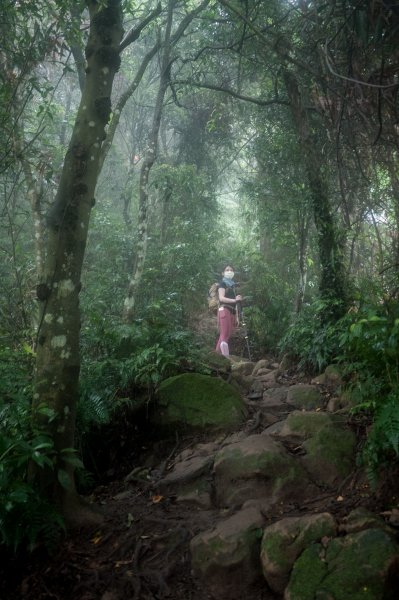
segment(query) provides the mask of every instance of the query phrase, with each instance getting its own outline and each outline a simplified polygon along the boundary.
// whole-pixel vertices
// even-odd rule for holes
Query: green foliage
[[[379,309],[369,310],[363,318],[359,318],[351,325],[349,333],[341,341],[347,343],[347,349],[351,355],[356,356],[356,367],[368,377],[384,379],[390,387],[399,385],[398,358],[399,328],[399,318],[384,313],[384,308],[379,306]]]
[[[16,551],[21,546],[27,546],[31,549],[38,543],[44,543],[49,550],[53,549],[58,541],[64,527],[61,516],[39,491],[34,481],[28,478],[29,465],[33,464],[40,469],[58,469],[59,462],[55,453],[53,443],[49,437],[32,431],[31,406],[33,354],[27,345],[20,351],[3,348],[0,352],[0,542]],[[62,457],[64,462],[76,464],[80,464],[72,449],[66,449]],[[43,407],[39,407],[39,411],[51,419],[52,415]]]
[[[27,417],[32,391],[31,373],[33,366],[33,354],[27,345],[20,351],[14,351],[10,348],[6,348],[0,349],[0,430],[20,430],[22,434],[27,424]]]
[[[310,372],[319,372],[329,364],[335,361],[341,352],[341,346],[342,336],[351,322],[351,316],[347,315],[335,323],[325,322],[324,317],[326,306],[324,302],[318,301],[310,305],[305,305],[285,334],[279,342],[279,348],[281,352],[298,361],[298,366]]]
[[[44,543],[49,550],[54,549],[64,528],[63,520],[55,508],[44,498],[40,494],[34,483],[28,483],[27,478],[28,465],[32,462],[42,468],[46,467],[54,468],[53,456],[53,442],[46,436],[37,436],[27,442],[21,439],[6,437],[1,431],[0,436],[0,543],[10,547],[15,551],[22,545],[27,545],[30,550],[39,542]]]
[[[351,376],[349,387],[352,400],[354,404],[353,412],[366,414],[372,419],[373,423],[364,448],[362,459],[368,469],[371,480],[375,480],[381,466],[399,458],[398,448],[399,438],[399,309],[398,303],[386,302],[385,303],[366,307],[357,313],[357,318],[346,333],[341,336],[342,358]]]
[[[375,410],[373,426],[368,436],[362,455],[362,460],[366,466],[370,480],[376,484],[378,474],[382,467],[388,466],[391,462],[399,459],[399,389],[395,389],[379,403]]]

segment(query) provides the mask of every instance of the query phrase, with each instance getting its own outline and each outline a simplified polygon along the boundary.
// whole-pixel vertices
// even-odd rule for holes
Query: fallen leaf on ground
[[[152,503],[157,503],[161,502],[164,498],[162,495],[154,495],[152,498]]]

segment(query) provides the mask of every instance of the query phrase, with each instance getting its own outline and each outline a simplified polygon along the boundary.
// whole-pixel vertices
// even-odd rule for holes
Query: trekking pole
[[[251,353],[250,349],[248,332],[246,324],[244,320],[243,311],[241,302],[237,302],[237,321],[238,325],[242,325],[244,329],[243,331],[248,353],[248,357],[251,362],[252,360]]]

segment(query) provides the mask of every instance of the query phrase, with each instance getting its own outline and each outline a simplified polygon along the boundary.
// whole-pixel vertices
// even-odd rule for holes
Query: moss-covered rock
[[[399,547],[396,541],[389,535],[380,529],[371,529],[331,540],[326,550],[321,544],[313,544],[306,549],[296,561],[283,600],[316,600],[314,598],[338,600],[394,600],[397,596],[399,581],[398,577]]]
[[[217,505],[222,506],[241,506],[247,499],[263,499],[271,504],[283,499],[294,493],[297,498],[306,489],[309,482],[306,472],[298,461],[287,453],[283,446],[271,439],[267,434],[250,435],[242,440],[224,447],[216,454],[214,465],[214,480]]]
[[[251,592],[251,585],[261,578],[261,569],[259,555],[262,527],[264,520],[258,509],[248,508],[219,523],[214,529],[200,533],[191,540],[190,547],[194,574],[201,580],[213,597],[219,599],[239,599],[249,597]]]
[[[327,426],[322,428],[313,436],[304,442],[303,446],[306,451],[306,456],[302,457],[302,461],[312,480],[319,484],[331,486],[349,475],[355,464],[356,438],[352,432],[335,426]]]
[[[305,440],[310,438],[317,434],[321,429],[327,426],[331,426],[334,424],[330,415],[323,412],[319,412],[313,411],[309,412],[297,411],[293,411],[283,423],[278,433],[278,437],[291,440]]]
[[[224,376],[228,376],[231,371],[231,363],[229,359],[219,353],[214,351],[210,351],[205,357],[205,362],[209,369],[214,372]]]
[[[326,378],[328,384],[332,384],[337,386],[342,384],[342,374],[340,368],[336,365],[328,365],[325,370],[325,374]]]
[[[255,363],[252,362],[245,358],[232,355],[229,357],[231,365],[231,369],[233,373],[235,372],[247,376],[251,375],[254,369]]]
[[[156,423],[167,428],[192,429],[204,429],[229,430],[239,425],[246,419],[246,409],[239,393],[230,385],[221,379],[195,373],[186,373],[165,380],[160,386],[158,396],[158,404],[154,419]]]
[[[271,589],[278,593],[283,593],[288,583],[291,570],[296,560],[303,550],[312,543],[320,541],[325,536],[330,537],[336,534],[336,524],[333,517],[328,513],[321,513],[296,517],[285,518],[268,527],[264,531],[261,546],[261,560],[263,573],[266,580]]]
[[[254,381],[252,375],[245,375],[239,370],[233,370],[231,373],[231,377],[230,381],[233,387],[238,390],[239,393],[246,395],[250,390]]]
[[[312,410],[323,407],[324,402],[320,392],[316,385],[298,384],[296,385],[290,386],[286,402],[299,409]]]
[[[313,378],[311,383],[314,384],[325,385],[337,387],[342,384],[342,373],[337,365],[328,365],[325,370],[324,373],[320,374]]]

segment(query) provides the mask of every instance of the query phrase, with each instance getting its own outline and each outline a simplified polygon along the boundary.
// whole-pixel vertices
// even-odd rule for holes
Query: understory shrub
[[[132,324],[97,322],[97,327],[92,326],[83,331],[83,354],[80,385],[80,396],[77,407],[77,445],[86,463],[98,474],[103,471],[107,457],[102,456],[104,435],[111,435],[118,423],[123,420],[124,427],[130,427],[130,435],[125,432],[127,438],[137,437],[140,433],[137,429],[136,416],[144,403],[148,404],[162,380],[188,370],[207,372],[201,352],[194,340],[193,334],[179,325],[178,307],[174,311],[173,302],[158,302],[147,306],[145,318],[138,320]],[[87,474],[78,472],[81,489],[87,490]],[[134,444],[134,440],[130,439],[128,444]]]
[[[19,351],[4,347],[0,352],[0,544],[12,548],[15,552],[21,545],[32,549],[37,542],[45,543],[50,550],[54,547],[64,527],[61,516],[54,507],[41,495],[34,482],[30,482],[27,477],[29,464],[34,463],[40,468],[46,467],[55,468],[54,453],[52,439],[33,432],[30,407],[32,390],[31,378],[33,363],[33,355],[31,350],[27,347]]]
[[[324,316],[326,312],[326,303],[320,300],[310,305],[305,305],[300,314],[295,316],[294,320],[280,341],[278,346],[281,353],[288,355],[290,359],[296,361],[300,369],[304,369],[311,373],[319,373],[329,364],[336,361],[342,350],[341,344],[343,335],[347,330],[354,317],[350,314],[346,315],[337,322],[325,322]]]
[[[399,306],[393,302],[388,306],[382,304],[359,311],[356,320],[341,338],[342,359],[350,376],[349,383],[350,396],[354,405],[353,412],[367,414],[373,422],[362,455],[361,459],[368,469],[371,479],[375,479],[380,467],[399,458],[398,446],[399,440]]]

